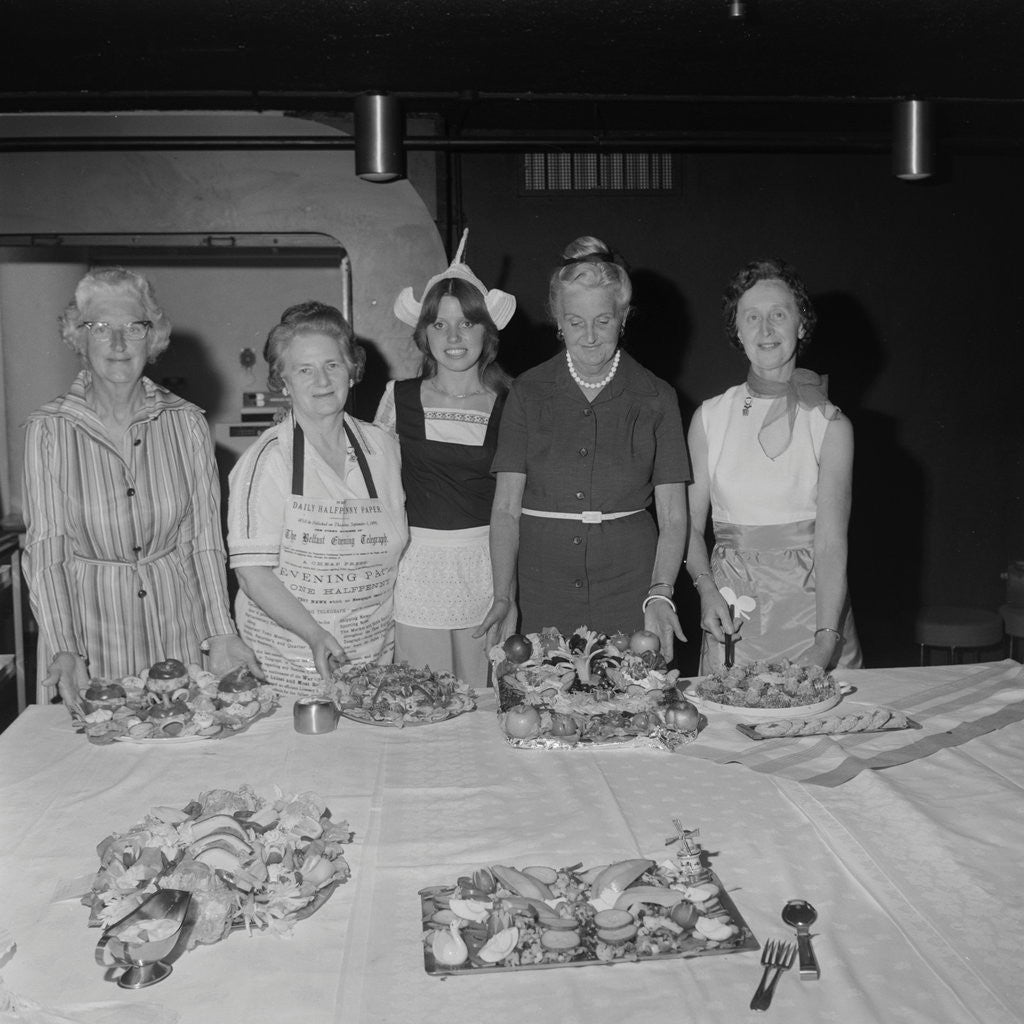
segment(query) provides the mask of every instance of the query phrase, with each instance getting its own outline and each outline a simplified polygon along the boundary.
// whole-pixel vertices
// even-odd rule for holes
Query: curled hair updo
[[[168,346],[172,327],[170,321],[157,301],[153,287],[146,277],[122,266],[92,267],[76,285],[74,296],[59,318],[61,338],[68,347],[81,356],[85,353],[85,335],[82,329],[83,315],[82,309],[90,300],[106,292],[136,298],[145,311],[145,319],[153,323],[147,339],[147,360],[152,363]]]
[[[812,339],[817,320],[816,313],[805,285],[795,268],[782,259],[773,257],[755,260],[744,266],[730,281],[723,295],[722,302],[723,323],[728,341],[737,349],[742,349],[736,325],[738,301],[750,288],[763,281],[779,281],[787,287],[793,296],[803,330],[797,344],[797,355],[803,352]]]
[[[624,322],[629,314],[632,295],[632,284],[627,270],[621,258],[603,241],[593,236],[582,236],[569,244],[562,252],[562,264],[552,273],[549,284],[548,312],[554,321],[558,320],[563,290],[571,284],[589,288],[607,288],[615,291],[614,304],[616,312]]]
[[[437,375],[437,361],[431,352],[427,335],[427,327],[437,319],[441,302],[446,297],[451,297],[459,303],[464,318],[471,323],[483,326],[483,346],[478,365],[481,382],[485,388],[497,394],[507,392],[510,381],[509,376],[496,361],[499,343],[499,332],[487,309],[484,295],[474,285],[463,279],[455,277],[443,279],[432,286],[422,300],[421,310],[413,335],[413,340],[422,356],[422,376],[429,379]]]
[[[355,342],[352,328],[341,312],[335,307],[315,300],[309,300],[287,308],[282,315],[280,323],[271,330],[264,347],[263,354],[268,364],[268,389],[278,394],[285,388],[281,373],[283,359],[292,341],[297,335],[321,334],[334,339],[349,371],[350,383],[354,385],[361,379],[365,365],[365,350]]]

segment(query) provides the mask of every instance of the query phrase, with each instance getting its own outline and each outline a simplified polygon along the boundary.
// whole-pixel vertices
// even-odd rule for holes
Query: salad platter
[[[89,925],[111,929],[161,889],[188,892],[192,896],[185,947],[215,943],[237,930],[289,933],[293,925],[316,911],[351,874],[343,849],[354,837],[346,821],[335,821],[322,800],[313,793],[287,795],[277,789],[271,797],[263,798],[246,785],[236,790],[209,790],[181,807],[157,806],[125,831],[112,833],[98,844],[100,865],[82,902],[90,908]]]
[[[591,746],[642,747],[673,750],[695,739],[704,721],[696,708],[678,695],[676,670],[669,670],[660,650],[660,639],[652,632],[607,635],[581,626],[566,638],[552,627],[530,635],[514,634],[490,651],[498,697],[499,724],[509,745],[520,748],[567,749]]]
[[[846,689],[829,673],[816,666],[799,666],[786,659],[775,661],[759,661],[716,670],[709,675],[696,680],[685,690],[685,696],[703,711],[740,715],[746,720],[757,722],[779,719],[809,718],[830,710],[840,703]]]
[[[111,680],[94,678],[80,694],[83,714],[74,716],[74,728],[95,744],[104,745],[116,742],[141,743],[183,743],[222,738],[242,732],[254,722],[275,713],[278,703],[275,689],[254,676],[247,667],[240,667],[220,678],[196,665],[186,665],[175,659],[167,659],[144,670],[138,675]]]
[[[581,863],[566,867],[489,865],[478,868],[450,885],[436,885],[420,890],[425,970],[430,975],[476,974],[720,955],[757,949],[758,943],[715,874],[704,865],[691,831],[678,859],[634,858],[584,869]]]
[[[334,670],[332,682],[325,687],[325,696],[333,700],[341,716],[349,720],[369,725],[398,728],[436,724],[475,710],[476,702],[473,690],[449,673],[434,673],[428,668],[418,669],[402,663],[397,665],[346,665]]]

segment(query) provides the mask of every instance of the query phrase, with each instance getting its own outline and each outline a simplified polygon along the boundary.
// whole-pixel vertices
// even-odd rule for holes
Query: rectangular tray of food
[[[556,954],[557,959],[501,964],[485,963],[474,956],[461,965],[450,966],[436,962],[429,940],[424,942],[424,967],[428,974],[442,978],[454,975],[470,975],[568,967],[596,966],[730,954],[760,949],[760,945],[716,875],[706,869],[701,881],[717,885],[718,892],[714,899],[714,917],[735,926],[736,932],[731,938],[719,942],[709,941],[694,929],[689,940],[685,937],[663,944],[678,947],[667,952],[653,951],[657,943],[646,942],[642,947],[635,939],[613,947],[599,943],[593,922],[579,929],[580,944],[576,949]],[[420,890],[422,923],[425,930],[438,907],[433,897],[449,895],[454,887],[438,885]],[[538,937],[529,935],[520,940],[517,950],[521,957],[529,949],[537,956]],[[537,924],[538,933],[543,929]]]
[[[756,723],[737,723],[736,728],[747,737],[753,740],[835,737],[874,734],[922,728],[920,724],[901,713],[889,712],[885,708],[867,712],[845,715],[833,715],[806,719],[797,717]],[[887,712],[890,716],[887,720],[877,712]]]

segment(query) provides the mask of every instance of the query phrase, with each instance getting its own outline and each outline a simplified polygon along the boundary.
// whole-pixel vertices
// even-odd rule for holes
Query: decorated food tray
[[[271,798],[259,797],[248,785],[235,790],[210,790],[182,807],[154,806],[140,823],[106,837],[99,845],[100,867],[83,902],[91,909],[89,925],[107,927],[128,915],[157,890],[180,890],[193,894],[186,948],[218,942],[234,930],[267,930],[283,934],[322,905],[338,885],[351,875],[342,849],[354,836],[346,821],[335,821],[321,799],[312,793],[285,795],[278,789]]]
[[[758,661],[726,669],[721,668],[697,680],[686,690],[686,694],[701,710],[739,714],[755,722],[776,719],[806,718],[828,711],[839,703],[843,695],[843,688],[831,674],[816,666],[799,666],[786,659],[775,661]]]
[[[427,668],[419,669],[403,663],[396,665],[347,665],[335,670],[332,681],[326,688],[326,695],[334,700],[341,716],[365,724],[399,728],[443,722],[476,708],[475,695],[471,688],[449,673],[434,673]]]
[[[882,732],[922,728],[919,724],[900,712],[882,708],[874,709],[842,715],[834,715],[808,719],[797,718],[779,719],[757,723],[737,723],[737,729],[750,738],[756,740]]]
[[[257,720],[273,713],[277,706],[277,696],[273,686],[262,683],[244,666],[220,678],[196,665],[187,666],[174,659],[167,659],[134,676],[128,676],[115,680],[93,679],[81,696],[84,715],[75,719],[75,728],[95,744],[118,742],[181,742],[220,738],[241,732]]]
[[[668,670],[657,635],[643,630],[630,637],[624,634],[606,635],[581,626],[567,638],[552,627],[530,635],[515,634],[489,652],[498,694],[499,723],[509,744],[515,747],[560,749],[598,745],[674,749],[695,739],[703,720],[695,707],[679,697],[676,685],[678,670]]]
[[[678,860],[637,858],[585,869],[580,863],[567,867],[527,866],[520,869],[504,865],[483,866],[451,885],[439,885],[420,890],[425,971],[439,976],[643,961],[731,953],[758,948],[758,943],[714,873],[701,864],[699,848],[691,841]]]

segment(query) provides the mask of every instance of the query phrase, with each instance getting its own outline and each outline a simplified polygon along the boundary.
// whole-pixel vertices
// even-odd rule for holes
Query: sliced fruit
[[[677,890],[661,888],[656,886],[637,886],[622,893],[615,902],[615,909],[627,910],[639,904],[648,903],[667,908],[673,907],[684,899],[683,894]]]
[[[710,918],[701,917],[696,921],[695,931],[701,935],[713,941],[724,941],[738,933],[737,926]]]
[[[515,926],[504,929],[489,939],[478,952],[479,959],[489,963],[497,963],[509,956],[515,949],[519,941],[519,929]]]
[[[548,886],[552,885],[557,879],[557,873],[556,869],[545,866],[530,866],[523,868],[523,873],[540,882]]]
[[[511,867],[500,865],[495,865],[490,869],[500,882],[513,893],[520,896],[542,900],[553,899],[553,894],[547,885]]]
[[[218,847],[214,847],[206,850],[197,855],[194,859],[208,865],[215,870],[223,870],[233,873],[241,870],[241,862],[236,854]]]
[[[559,916],[549,915],[539,916],[538,915],[538,922],[542,928],[558,930],[575,930],[578,926],[577,920],[573,917],[564,918]]]
[[[599,898],[611,887],[620,892],[624,890],[635,881],[646,871],[655,866],[655,861],[644,858],[639,858],[618,862],[608,866],[597,877],[592,884],[591,888],[594,895]]]
[[[205,850],[212,848],[221,848],[233,853],[242,858],[247,858],[253,854],[253,849],[247,841],[240,839],[233,833],[225,832],[215,832],[192,843],[189,849],[194,857]]]
[[[631,940],[635,938],[638,930],[636,924],[629,924],[618,928],[610,929],[598,929],[597,934],[598,939],[611,945],[617,945]]]
[[[594,882],[609,865],[599,865],[590,868],[583,872],[579,872],[579,877],[586,885],[593,885]]]
[[[541,936],[541,944],[546,948],[553,950],[571,950],[580,945],[580,937],[578,932],[574,930],[549,930],[543,932]]]
[[[242,840],[248,839],[245,831],[236,819],[229,815],[223,814],[217,814],[197,820],[191,825],[193,840],[200,839],[216,831],[224,831],[232,833]]]
[[[430,919],[431,922],[445,927],[449,926],[456,918],[454,912],[449,909],[436,910]]]
[[[620,909],[611,909],[598,912],[594,917],[594,924],[599,929],[615,929],[624,927],[635,923],[634,916],[626,910]]]

